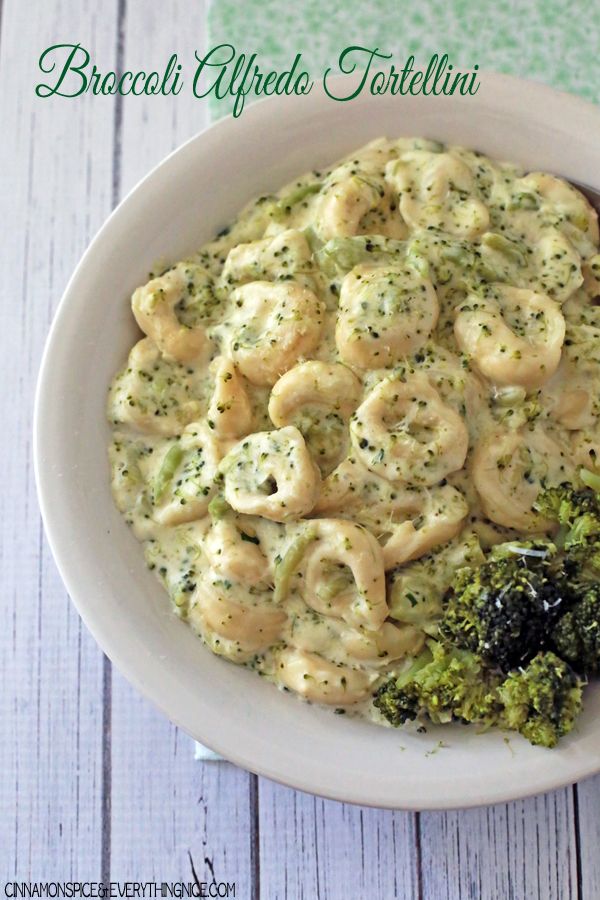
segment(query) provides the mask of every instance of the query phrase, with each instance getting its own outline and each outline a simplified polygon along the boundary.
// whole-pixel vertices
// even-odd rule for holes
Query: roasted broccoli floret
[[[552,634],[552,638],[555,649],[577,671],[587,674],[595,674],[600,672],[600,584],[590,586],[575,604],[558,622]]]
[[[600,571],[600,476],[584,469],[579,474],[586,487],[578,491],[569,484],[544,490],[536,500],[536,509],[547,518],[557,522],[560,526],[556,539],[558,546],[564,550],[567,565],[570,569],[573,577],[595,577]]]
[[[397,726],[424,714],[434,723],[445,723],[454,719],[491,725],[496,724],[501,707],[497,697],[497,688],[501,679],[493,673],[484,669],[481,661],[471,652],[445,646],[436,641],[429,641],[427,647],[406,672],[382,685],[375,694],[374,704],[391,724]]]
[[[426,717],[435,724],[457,721],[477,724],[485,728],[497,726],[519,732],[532,743],[548,747],[555,746],[559,738],[570,731],[581,709],[582,683],[570,667],[551,651],[539,653],[525,668],[515,670],[503,679],[499,673],[486,667],[483,661],[469,651],[462,651],[431,640],[428,647],[407,672],[384,683],[375,694],[373,702],[388,722],[396,727],[419,717]]]
[[[467,567],[459,569],[445,598],[445,609],[439,632],[443,638],[482,657],[487,663],[507,672],[526,663],[541,649],[549,645],[552,628],[571,603],[572,599],[563,563],[552,543],[539,541],[522,544],[505,544],[495,548],[487,562],[478,567]]]
[[[499,689],[499,695],[504,707],[504,723],[508,728],[518,731],[532,743],[550,748],[555,746],[560,738],[570,732],[582,707],[582,683],[568,665],[551,651],[537,654],[526,668],[510,673]]]
[[[553,541],[543,539],[497,545],[480,564],[472,561],[458,569],[442,604],[443,611],[437,640],[429,640],[426,649],[408,670],[380,685],[373,703],[391,724],[397,726],[422,716],[437,724],[455,720],[487,727],[495,725],[519,732],[532,743],[551,748],[571,730],[582,706],[583,681],[576,673],[586,675],[600,672],[600,513],[600,475],[583,470],[578,474],[585,487],[578,490],[568,484],[543,491],[535,505],[542,514],[559,526]],[[396,582],[403,585],[408,573],[400,571]],[[404,607],[397,602],[393,612],[404,613]],[[411,592],[404,591],[399,600],[411,599]]]
[[[379,687],[374,696],[373,701],[374,706],[379,710],[387,721],[395,727],[417,718],[421,711],[421,707],[416,692],[407,691],[403,688],[399,687],[395,679],[391,679]]]

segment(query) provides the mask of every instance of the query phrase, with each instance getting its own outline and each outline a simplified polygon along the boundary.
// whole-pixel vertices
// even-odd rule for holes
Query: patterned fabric
[[[479,0],[424,0],[420,4],[401,0],[373,0],[359,4],[350,4],[345,0],[307,0],[294,4],[271,0],[212,0],[209,12],[208,47],[230,42],[238,53],[258,53],[261,70],[284,69],[299,51],[311,76],[317,81],[328,66],[336,70],[339,53],[347,46],[354,44],[391,53],[398,68],[413,53],[417,67],[424,67],[434,53],[448,53],[454,68],[465,71],[477,63],[484,70],[493,70],[528,77],[600,103],[600,27],[589,0],[523,0]],[[210,95],[211,118],[218,119],[231,111],[232,99],[217,100]]]

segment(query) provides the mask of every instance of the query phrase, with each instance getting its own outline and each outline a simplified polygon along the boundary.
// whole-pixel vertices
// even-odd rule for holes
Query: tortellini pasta
[[[476,447],[472,462],[472,475],[486,514],[493,522],[526,533],[538,533],[548,529],[550,523],[542,519],[534,508],[534,502],[541,488],[555,486],[569,480],[572,466],[569,453],[550,434],[539,428],[492,433],[484,438]]]
[[[175,525],[196,520],[206,513],[210,499],[215,489],[214,482],[219,461],[219,451],[211,429],[202,421],[187,426],[182,435],[171,444],[160,461],[160,466],[153,480],[152,486],[154,509],[153,517],[162,525]]]
[[[407,224],[413,228],[426,228],[433,227],[461,237],[472,238],[484,231],[489,222],[488,209],[478,196],[475,179],[468,165],[452,152],[432,153],[425,150],[415,150],[402,153],[386,166],[386,176],[400,195],[400,211]]]
[[[232,448],[222,462],[220,468],[224,482],[224,497],[232,508],[242,513],[261,516],[279,522],[300,518],[311,511],[317,498],[320,480],[316,466],[312,459],[301,434],[293,425],[275,431],[255,433],[242,440]]]
[[[565,334],[565,321],[557,304],[550,297],[527,290],[499,284],[491,286],[484,295],[471,294],[456,308],[455,334],[458,345],[473,361],[482,374],[496,385],[520,385],[529,390],[540,386],[552,376],[559,365]]]
[[[278,282],[254,281],[236,288],[231,295],[232,312],[228,320],[228,326],[231,333],[227,347],[227,351],[240,370],[253,384],[270,386],[301,357],[308,355],[317,345],[322,326],[324,309],[323,304],[311,290],[291,281]]]
[[[221,282],[224,288],[254,281],[269,280],[286,280],[292,276],[298,278],[300,273],[308,273],[312,267],[312,254],[306,238],[301,231],[289,229],[259,241],[240,244],[232,248],[227,256],[221,277]]]
[[[405,378],[395,377],[385,378],[368,394],[353,418],[350,429],[354,452],[370,470],[395,483],[414,485],[434,485],[464,464],[468,446],[468,433],[463,419],[453,408],[445,403],[425,375],[418,373]]]
[[[161,276],[153,279],[135,291],[132,298],[132,309],[138,325],[155,343],[165,358],[181,363],[193,362],[206,353],[208,340],[202,320],[214,305],[215,301],[210,275],[200,267],[192,264],[180,263]],[[188,314],[197,307],[200,321],[195,325],[185,321],[184,312]],[[205,302],[208,293],[209,303]]]
[[[338,463],[347,446],[346,436],[348,421],[359,402],[362,392],[362,384],[349,368],[339,364],[311,360],[297,365],[282,376],[273,387],[268,404],[268,413],[271,420],[277,426],[296,425],[303,435],[321,472],[327,473]]]
[[[410,267],[358,265],[343,279],[340,296],[340,305],[336,329],[337,347],[343,362],[361,369],[385,368],[393,365],[416,351],[428,340],[438,319],[439,307],[437,297],[431,282]]]
[[[600,259],[597,216],[584,197],[564,181],[429,139],[381,139],[246,206],[233,224],[191,257],[158,273],[133,293],[132,312],[143,334],[109,389],[108,417],[114,432],[109,454],[116,505],[144,544],[146,559],[170,595],[175,613],[186,620],[215,654],[248,667],[301,698],[374,718],[371,697],[383,679],[400,674],[438,629],[446,591],[456,567],[480,564],[488,547],[509,538],[549,534],[553,526],[535,510],[539,490],[574,478],[580,465],[600,472],[600,403],[596,380],[600,359]]]
[[[126,367],[114,380],[109,393],[109,418],[114,426],[128,426],[143,433],[167,436],[179,434],[187,424],[199,418],[206,411],[206,391],[204,374],[187,366],[167,360],[162,356],[158,347],[150,338],[144,338],[134,345],[130,352]]]

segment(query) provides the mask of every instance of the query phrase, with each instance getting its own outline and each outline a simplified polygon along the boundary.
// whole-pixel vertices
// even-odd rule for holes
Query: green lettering
[[[54,95],[71,98],[78,96],[85,92],[88,86],[88,82],[83,71],[90,61],[90,53],[78,43],[76,44],[61,44],[53,45],[45,50],[40,57],[38,65],[43,74],[51,74],[55,69],[56,63],[51,60],[51,55],[57,51],[70,48],[70,52],[53,86],[42,83],[36,85],[35,92],[38,97],[44,98]],[[80,78],[79,88],[71,92],[63,92],[61,88],[67,76],[71,72]],[[75,58],[78,53],[82,54],[83,58],[79,64],[75,66]]]

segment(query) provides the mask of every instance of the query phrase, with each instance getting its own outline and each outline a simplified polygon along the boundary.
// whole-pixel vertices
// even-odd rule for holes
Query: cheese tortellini
[[[541,489],[575,479],[580,466],[600,471],[600,404],[596,379],[600,362],[600,259],[597,216],[584,197],[570,185],[549,173],[528,173],[463,148],[407,137],[376,140],[331,166],[310,172],[245,207],[236,221],[191,257],[155,274],[132,294],[132,312],[143,334],[110,387],[107,414],[114,430],[110,453],[113,495],[179,614],[215,654],[248,667],[299,697],[379,720],[370,700],[383,679],[400,674],[438,630],[446,590],[457,566],[480,563],[490,545],[513,538],[549,534],[553,527],[535,509]]]
[[[528,390],[539,387],[553,375],[559,365],[565,333],[565,321],[557,303],[546,295],[506,285],[494,285],[482,296],[471,294],[457,307],[454,330],[458,346],[472,359],[481,373],[496,385],[520,385]]]
[[[270,386],[301,357],[310,354],[318,342],[323,320],[323,304],[311,290],[291,281],[280,282],[254,281],[237,288],[231,294],[232,311],[227,323],[231,334],[227,349],[239,369],[253,384]]]
[[[489,222],[489,211],[478,195],[476,180],[468,165],[456,155],[449,153],[432,153],[425,150],[415,150],[400,154],[398,159],[388,163],[386,171],[389,180],[399,193],[400,211],[405,221],[413,228],[435,228],[462,237],[473,238],[485,230]]]
[[[437,322],[439,311],[438,299],[431,283],[411,267],[358,265],[343,279],[340,295],[340,304],[336,330],[336,341],[339,354],[344,362],[359,369],[385,368],[393,365],[416,351],[427,341]]]
[[[383,379],[366,397],[351,422],[350,431],[355,453],[369,469],[394,483],[421,485],[434,485],[464,464],[468,446],[468,433],[463,419],[453,408],[445,403],[424,374],[413,374],[407,378],[393,377]]]
[[[258,515],[279,522],[300,518],[311,511],[318,495],[320,477],[300,432],[293,426],[288,426],[276,431],[255,433],[242,440],[232,448],[222,462],[220,467],[223,478],[225,499],[233,509],[245,514]]]

